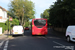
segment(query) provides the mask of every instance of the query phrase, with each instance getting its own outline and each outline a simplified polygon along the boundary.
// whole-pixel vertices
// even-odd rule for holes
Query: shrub
[[[15,18],[15,19],[12,20],[14,21],[9,21],[9,22],[8,24],[8,20],[4,23],[0,23],[0,27],[2,27],[2,32],[3,34],[5,30],[8,30],[8,26],[9,27],[9,31],[12,27],[10,25],[11,22],[11,25],[19,25],[19,20]]]

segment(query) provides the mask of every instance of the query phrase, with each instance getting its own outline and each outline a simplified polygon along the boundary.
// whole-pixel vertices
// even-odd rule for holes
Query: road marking
[[[54,37],[47,37],[49,38],[60,39],[62,38]]]
[[[3,45],[4,41],[3,40],[0,44],[0,49],[2,45]]]
[[[68,49],[74,50],[74,46],[66,46],[57,42],[53,41],[55,43],[59,45],[62,45],[60,46],[54,46],[54,48],[64,48],[65,50]]]
[[[57,42],[53,41],[55,43],[62,46],[66,46]]]
[[[6,42],[3,50],[7,50],[9,40],[6,41]]]
[[[47,39],[46,37],[42,37],[42,38]]]

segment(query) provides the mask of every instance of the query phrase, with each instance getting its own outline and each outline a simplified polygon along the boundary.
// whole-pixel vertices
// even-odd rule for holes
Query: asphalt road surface
[[[70,43],[66,41],[67,40],[63,37],[62,39],[60,36],[53,35],[53,32],[52,34],[51,29],[48,29],[48,35],[44,36],[32,36],[31,34],[31,30],[27,30],[24,32],[24,36],[14,36],[14,38],[13,39],[9,39],[5,41],[4,42],[1,48],[0,49],[1,50],[75,50],[75,43],[74,42],[70,42]]]

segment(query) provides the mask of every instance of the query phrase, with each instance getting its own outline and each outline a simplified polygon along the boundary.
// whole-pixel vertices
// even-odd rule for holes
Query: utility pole
[[[8,16],[8,31],[7,36],[8,38],[9,30],[9,14]]]
[[[11,24],[13,23],[10,23],[10,36],[11,34]],[[9,21],[13,21],[12,16],[9,20]]]

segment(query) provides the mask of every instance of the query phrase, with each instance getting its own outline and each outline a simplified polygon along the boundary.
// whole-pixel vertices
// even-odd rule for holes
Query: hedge
[[[2,27],[2,32],[3,34],[6,29],[7,31],[9,26],[9,30],[13,27],[10,27],[10,23],[12,23],[12,25],[19,25],[19,20],[15,18],[15,19],[12,20],[14,21],[9,21],[9,22],[8,24],[8,20],[4,23],[0,23],[0,27]]]

